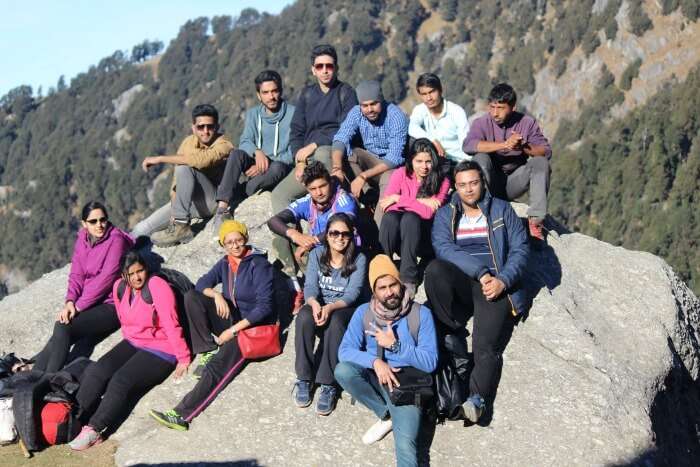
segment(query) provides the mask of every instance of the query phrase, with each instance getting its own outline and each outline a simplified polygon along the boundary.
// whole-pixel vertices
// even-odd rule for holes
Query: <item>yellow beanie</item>
[[[237,232],[241,234],[248,241],[248,233],[246,225],[244,223],[234,220],[225,220],[222,224],[219,230],[219,242],[222,246],[226,235],[232,232]]]
[[[369,265],[369,270],[368,274],[369,278],[369,283],[372,291],[374,291],[375,282],[379,278],[386,275],[394,276],[399,281],[399,272],[394,263],[386,254],[380,254],[373,258]]]

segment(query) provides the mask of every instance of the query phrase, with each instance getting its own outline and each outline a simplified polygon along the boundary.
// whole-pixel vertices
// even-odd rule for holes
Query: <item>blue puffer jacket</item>
[[[521,219],[516,215],[509,202],[495,198],[486,191],[478,206],[486,217],[489,228],[489,243],[496,267],[498,277],[505,285],[515,315],[526,311],[528,303],[526,294],[520,283],[524,275],[528,260],[529,248],[527,235]],[[456,244],[455,235],[462,212],[462,204],[457,192],[452,195],[450,202],[438,210],[435,216],[432,229],[432,243],[437,258],[453,263],[466,274],[476,280],[488,271],[488,268],[475,259]]]
[[[273,268],[267,259],[265,253],[254,249],[250,254],[242,259],[239,265],[237,273],[234,277],[230,277],[231,270],[225,255],[211,269],[197,281],[195,288],[200,292],[207,288],[213,288],[220,283],[222,284],[222,293],[226,299],[233,301],[239,310],[243,319],[247,319],[252,325],[274,323],[277,318],[273,303]],[[231,299],[232,290],[235,300]]]

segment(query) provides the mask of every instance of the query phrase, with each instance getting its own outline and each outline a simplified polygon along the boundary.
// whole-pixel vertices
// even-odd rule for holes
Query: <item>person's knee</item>
[[[174,171],[176,183],[180,184],[185,180],[194,180],[194,169],[187,165],[176,165]]]
[[[334,336],[343,336],[346,330],[347,326],[345,322],[339,313],[332,313],[329,319],[328,328],[326,332]]]
[[[478,164],[484,170],[491,170],[493,166],[493,161],[492,163],[491,155],[487,153],[478,153],[474,155],[472,160]]]
[[[321,146],[316,149],[313,155],[314,159],[320,162],[330,170],[332,163],[332,159],[331,154],[332,156],[331,147],[329,146]]]
[[[433,281],[441,279],[444,276],[446,267],[446,261],[435,259],[430,262],[426,268],[425,273],[425,280],[426,286],[430,280],[431,284]]]
[[[190,289],[185,293],[184,298],[184,302],[186,311],[194,309],[194,307],[198,307],[202,302],[203,294],[195,289]]]
[[[350,362],[339,362],[336,366],[334,371],[334,375],[336,380],[341,386],[345,387],[349,381],[358,376],[359,372],[357,366]]]
[[[313,318],[313,313],[311,307],[305,304],[299,311],[296,318],[296,328],[297,332],[311,328],[313,329],[315,326],[315,322]]]
[[[401,219],[401,231],[402,237],[408,235],[406,234],[416,235],[420,234],[420,229],[421,219],[416,213],[410,212],[405,212]]]
[[[549,173],[550,166],[549,161],[546,157],[529,157],[527,163],[530,168],[533,171],[547,173]]]

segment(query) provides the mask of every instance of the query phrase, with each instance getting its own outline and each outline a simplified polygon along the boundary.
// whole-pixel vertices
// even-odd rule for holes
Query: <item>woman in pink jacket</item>
[[[59,311],[52,336],[44,348],[36,357],[35,369],[51,372],[59,371],[66,362],[72,345],[83,338],[91,338],[93,346],[120,328],[112,297],[112,286],[119,275],[119,262],[124,253],[133,246],[133,240],[129,235],[109,222],[106,208],[100,202],[90,201],[82,209],[82,228],[78,233],[74,248],[68,282],[68,288],[63,308]]]
[[[383,197],[379,202],[379,208],[385,212],[380,225],[379,238],[384,251],[390,258],[395,253],[400,254],[400,277],[409,293],[414,295],[420,278],[417,262],[419,251],[423,259],[433,256],[430,244],[430,234],[433,216],[439,207],[445,203],[449,189],[449,180],[441,172],[436,148],[431,141],[425,138],[420,138],[413,143],[411,153],[405,166],[394,170]]]
[[[133,395],[142,395],[165,380],[173,372],[178,379],[185,374],[192,359],[179,322],[173,291],[164,279],[150,275],[145,261],[137,251],[131,250],[124,256],[121,266],[122,277],[113,285],[113,296],[124,339],[84,372],[76,398],[82,419],[89,418],[79,435],[69,444],[73,450],[83,450],[103,441],[102,433],[109,429],[115,429],[115,423],[126,415],[124,411]]]

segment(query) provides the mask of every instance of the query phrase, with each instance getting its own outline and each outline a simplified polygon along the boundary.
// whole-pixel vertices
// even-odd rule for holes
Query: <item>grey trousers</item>
[[[286,176],[289,171],[289,165],[278,161],[270,161],[267,172],[253,177],[249,177],[245,175],[245,171],[255,164],[255,159],[242,150],[233,150],[229,156],[226,162],[223,176],[217,190],[216,197],[216,201],[223,201],[229,204],[233,204],[237,201],[241,201],[259,191],[266,190],[273,188]]]
[[[294,175],[294,169],[272,190],[271,196],[272,212],[276,214],[287,208],[289,204],[307,194],[305,186],[297,180]],[[332,150],[331,146],[321,146],[309,157],[308,161],[316,160],[322,162],[329,172],[332,168],[331,154]]]
[[[188,223],[191,218],[207,218],[211,216],[216,206],[216,187],[206,175],[198,170],[186,165],[176,165],[175,170],[176,189],[175,196],[171,203],[166,204],[158,209],[145,219],[139,222],[133,229],[131,234],[136,237],[143,235],[149,236],[153,233],[166,227],[172,219]]]
[[[364,149],[360,148],[353,148],[352,152],[348,159],[349,165],[355,177],[365,170],[370,169],[383,162],[379,157]],[[392,175],[394,169],[390,169],[379,175],[367,179],[367,184],[373,187],[378,188],[379,192],[379,199],[381,199]],[[378,206],[375,210],[374,219],[378,229],[381,224],[384,213]],[[366,184],[364,189],[365,193],[369,188]]]
[[[549,160],[545,157],[529,157],[526,164],[519,167],[513,172],[507,175],[501,171],[497,164],[494,164],[490,155],[486,153],[477,153],[473,160],[477,162],[482,169],[492,195],[509,200],[513,200],[528,192],[529,200],[528,217],[543,218],[547,215],[547,200],[550,183],[551,170]]]

